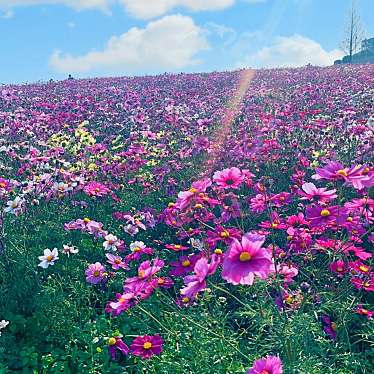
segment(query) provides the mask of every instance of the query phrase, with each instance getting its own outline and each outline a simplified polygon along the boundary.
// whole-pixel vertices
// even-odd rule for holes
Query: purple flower
[[[105,275],[105,270],[104,266],[101,263],[97,262],[94,264],[90,264],[86,270],[85,273],[86,277],[86,281],[92,284],[96,284],[100,283],[103,279]]]
[[[247,373],[248,374],[282,374],[283,372],[282,362],[279,357],[273,356],[268,356],[265,358],[259,359],[255,361],[252,367]]]
[[[156,335],[152,336],[140,336],[134,339],[130,347],[131,353],[134,355],[139,356],[144,359],[149,359],[154,355],[158,355],[162,352],[163,340],[160,335]]]

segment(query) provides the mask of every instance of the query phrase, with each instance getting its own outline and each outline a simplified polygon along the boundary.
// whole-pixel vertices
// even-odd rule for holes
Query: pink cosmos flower
[[[336,340],[337,334],[337,324],[331,320],[329,316],[325,314],[321,318],[324,332],[333,340]]]
[[[224,189],[230,188],[237,189],[238,189],[244,180],[245,178],[242,174],[242,173],[239,168],[233,167],[229,169],[223,169],[225,170],[215,172],[213,176],[213,181],[220,187]]]
[[[102,197],[108,195],[111,191],[110,189],[103,184],[98,182],[92,181],[88,183],[87,183],[83,189],[84,192],[89,196]]]
[[[207,276],[213,274],[216,270],[220,262],[220,258],[216,255],[213,255],[211,263],[209,265],[207,257],[200,258],[196,263],[194,267],[194,275],[187,276],[183,279],[186,286],[181,291],[181,295],[189,299],[189,301],[195,299],[198,293],[206,288],[206,282],[205,280]]]
[[[301,198],[301,200],[310,200],[321,203],[327,203],[332,200],[336,198],[337,198],[336,191],[336,189],[331,190],[327,190],[327,188],[318,188],[312,183],[304,183],[302,186],[302,192],[300,192]]]
[[[121,257],[108,253],[107,252],[106,256],[108,260],[107,262],[111,265],[113,270],[118,270],[121,268],[127,271],[128,267]]]
[[[122,294],[118,293],[116,295],[116,301],[113,301],[109,302],[106,308],[106,311],[116,316],[120,315],[122,312],[127,310],[133,306],[137,304],[138,301],[136,293],[128,291],[126,291]]]
[[[86,270],[85,273],[87,282],[92,284],[96,284],[100,283],[103,279],[105,275],[105,270],[104,266],[101,263],[97,262],[94,264],[90,264]]]
[[[196,263],[200,256],[198,255],[192,255],[188,256],[179,256],[178,261],[172,262],[169,264],[174,268],[168,273],[172,276],[181,276],[186,274],[192,271],[193,270]]]
[[[335,273],[340,277],[344,276],[344,274],[348,272],[348,268],[345,262],[341,260],[337,260],[337,261],[330,263],[329,268],[331,272]]]
[[[160,355],[162,351],[163,341],[162,337],[159,335],[155,335],[153,336],[140,336],[134,339],[130,347],[131,353],[134,355],[139,356],[143,359],[148,359],[155,355]]]
[[[123,341],[120,336],[114,336],[109,338],[107,342],[108,344],[108,348],[110,356],[112,360],[115,360],[116,356],[116,350],[120,351],[123,355],[127,356],[129,354],[130,350],[129,348]]]
[[[345,181],[350,181],[351,178],[361,175],[364,167],[360,167],[356,166],[349,168],[345,168],[340,162],[330,161],[325,167],[321,168],[316,168],[316,174],[312,176],[313,179],[318,180],[322,179],[331,180],[337,180],[341,179]]]
[[[283,372],[282,362],[279,357],[273,356],[268,356],[265,358],[259,359],[255,361],[252,367],[247,373],[248,374],[282,374]]]
[[[365,308],[364,308],[362,304],[358,304],[356,308],[356,312],[361,315],[365,316],[369,319],[371,319],[374,315],[374,311],[371,311]]]
[[[345,208],[340,206],[333,206],[325,207],[317,205],[318,206],[308,207],[306,210],[306,215],[308,220],[309,220],[312,227],[316,227],[334,224],[341,224],[345,222],[348,216],[347,212]]]
[[[272,261],[272,255],[269,249],[261,247],[265,240],[264,236],[253,234],[247,234],[242,237],[241,243],[236,238],[232,242],[229,249],[224,258],[222,276],[226,281],[235,285],[241,284],[244,285],[252,285],[256,276],[262,279],[266,279],[271,271]]]

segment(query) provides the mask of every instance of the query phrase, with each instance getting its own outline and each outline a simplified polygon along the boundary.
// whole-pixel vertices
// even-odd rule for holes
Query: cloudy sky
[[[343,54],[339,49],[352,0],[0,0],[0,83],[27,82],[51,79],[63,79],[70,73],[77,77],[153,74],[163,72],[192,72],[233,69],[246,66],[257,67],[290,66],[300,66],[310,63],[317,65],[329,65]],[[368,36],[374,37],[374,0],[358,0],[358,8]]]

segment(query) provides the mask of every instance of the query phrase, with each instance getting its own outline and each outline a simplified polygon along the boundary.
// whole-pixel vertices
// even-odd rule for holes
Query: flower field
[[[374,64],[341,67],[257,70],[202,74],[161,75],[156,77],[88,79],[0,87],[0,373],[33,373],[282,374],[357,374],[374,372],[374,275],[372,258],[374,239]]]

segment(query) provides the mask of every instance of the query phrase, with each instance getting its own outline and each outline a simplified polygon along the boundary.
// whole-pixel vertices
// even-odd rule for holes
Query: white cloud
[[[235,0],[120,0],[123,4],[126,10],[135,17],[143,19],[148,19],[160,16],[177,7],[183,7],[193,11],[221,10],[233,5],[234,6]]]
[[[309,63],[320,66],[325,66],[333,64],[334,60],[341,58],[343,55],[343,51],[336,49],[329,51],[325,50],[320,44],[313,40],[297,34],[289,37],[284,37],[280,36],[276,37],[271,45],[264,47],[257,52],[246,56],[236,66],[251,66],[256,68],[267,67],[294,67],[303,66]]]
[[[105,74],[110,73],[126,74],[132,72],[154,72],[178,70],[198,63],[195,56],[198,52],[209,48],[208,42],[203,34],[203,30],[196,25],[192,18],[180,15],[164,16],[158,20],[151,22],[143,29],[135,27],[120,36],[113,36],[102,51],[91,51],[81,56],[64,55],[59,51],[54,52],[50,60],[52,67],[58,71],[66,73],[85,73],[93,71],[97,71]]]

